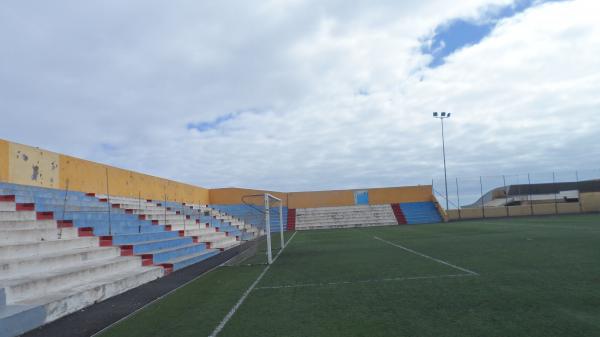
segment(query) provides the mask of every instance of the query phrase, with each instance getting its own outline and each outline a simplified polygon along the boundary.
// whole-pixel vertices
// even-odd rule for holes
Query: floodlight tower
[[[443,156],[444,171],[445,185],[445,192],[446,206],[446,210],[449,210],[448,189],[447,175],[446,164],[445,146],[444,127],[444,119],[449,118],[450,118],[451,114],[452,113],[440,112],[438,115],[438,112],[433,112],[433,117],[441,120],[441,125],[442,134]]]

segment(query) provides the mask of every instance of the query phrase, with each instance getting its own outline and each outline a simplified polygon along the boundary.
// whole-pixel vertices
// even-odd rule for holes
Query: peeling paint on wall
[[[23,145],[13,143],[9,143],[9,158],[17,158],[9,161],[9,169],[8,180],[13,183],[54,188],[58,188],[59,174],[58,166],[59,158],[58,154]]]
[[[39,172],[39,166],[35,165],[33,166],[32,167],[32,175],[31,179],[34,181],[36,181],[38,180]]]

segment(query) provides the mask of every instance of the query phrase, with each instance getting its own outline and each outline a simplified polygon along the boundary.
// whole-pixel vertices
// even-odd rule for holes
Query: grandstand
[[[246,292],[251,293],[271,266],[264,266],[266,228],[276,233],[283,227],[289,246],[274,244],[274,263],[278,258],[291,263],[295,259],[283,253],[284,248],[298,255],[296,269],[287,271],[276,262],[272,269],[282,273],[256,289],[336,284],[369,283],[369,274],[386,282],[390,280],[452,278],[474,278],[478,273],[403,246],[385,238],[406,235],[428,236],[446,231],[445,223],[459,212],[459,217],[469,216],[469,209],[444,211],[434,196],[431,185],[302,192],[281,192],[235,188],[207,189],[150,176],[6,141],[0,140],[0,303],[0,337],[63,335],[66,328],[72,336],[82,336],[104,331],[106,327],[226,261],[243,261],[249,272],[262,271]],[[510,204],[494,204],[500,190],[490,191],[483,199],[487,209],[472,208],[472,219],[490,217],[490,209],[506,209],[504,216],[511,215],[507,207],[526,207],[514,203],[523,187],[509,186],[504,192],[511,197]],[[578,189],[576,201],[579,210],[595,211],[597,191]],[[399,249],[430,261],[422,265],[411,258],[388,265],[382,262],[397,253]],[[243,268],[231,268],[233,276],[220,278],[221,272],[213,272],[219,284],[245,282]],[[280,204],[269,209],[270,219],[268,224],[262,197],[266,194],[275,196]],[[550,192],[559,195],[565,194],[564,202],[572,202],[571,185],[560,185]],[[221,331],[214,318],[208,320],[213,336]],[[216,306],[232,307],[230,301],[214,298]],[[104,304],[121,309],[116,316],[109,315]],[[90,324],[91,315],[110,317]],[[146,294],[143,300],[132,300],[132,294]],[[540,186],[538,195],[548,194],[547,188]],[[141,327],[137,327],[141,334],[154,334]],[[420,224],[434,224],[418,230]],[[222,318],[224,308],[216,310]],[[575,187],[596,185],[583,183]],[[529,196],[538,193],[528,189]],[[369,267],[380,265],[380,271]],[[135,336],[132,331],[120,332]],[[267,312],[269,318],[277,313]]]

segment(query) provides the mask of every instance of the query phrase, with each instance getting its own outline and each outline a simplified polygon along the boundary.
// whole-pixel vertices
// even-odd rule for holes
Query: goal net
[[[256,255],[248,260],[247,263],[252,264],[257,263],[261,264],[265,263],[272,264],[279,251],[285,247],[285,232],[286,228],[285,219],[287,218],[284,214],[286,210],[281,199],[267,193],[263,194],[247,195],[242,198],[243,203],[247,206],[248,215],[244,218],[252,218],[251,222],[258,230],[260,234],[257,245]]]

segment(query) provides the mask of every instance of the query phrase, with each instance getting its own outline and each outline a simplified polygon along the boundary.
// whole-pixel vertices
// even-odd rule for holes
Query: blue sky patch
[[[188,129],[194,129],[200,132],[203,132],[215,129],[220,125],[228,121],[235,119],[240,113],[229,113],[229,114],[217,117],[215,120],[209,122],[189,123],[187,126]]]
[[[423,45],[421,49],[422,53],[427,54],[432,56],[432,60],[428,67],[435,68],[444,64],[446,57],[462,48],[477,44],[492,32],[500,20],[511,17],[531,7],[539,5],[543,3],[550,2],[565,1],[563,0],[517,0],[512,5],[504,6],[492,6],[486,9],[479,20],[458,19],[452,20],[441,25],[436,28],[432,38],[427,40]]]
[[[208,122],[188,123],[186,128],[189,130],[196,130],[200,132],[204,132],[216,129],[220,126],[239,117],[240,115],[248,113],[253,114],[261,114],[267,111],[267,109],[252,108],[250,109],[240,110],[227,114],[220,116],[213,120]]]

